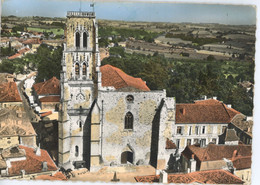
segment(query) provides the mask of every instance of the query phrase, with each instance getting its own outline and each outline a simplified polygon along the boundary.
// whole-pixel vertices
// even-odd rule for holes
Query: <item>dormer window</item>
[[[131,95],[128,95],[126,98],[127,102],[129,103],[133,103],[134,99],[135,98]]]

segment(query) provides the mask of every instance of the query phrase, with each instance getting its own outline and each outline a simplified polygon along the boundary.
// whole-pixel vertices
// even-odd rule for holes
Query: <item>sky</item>
[[[173,22],[178,23],[182,22],[205,23],[209,23],[232,24],[237,25],[244,24],[242,25],[255,24],[256,22],[256,10],[254,6],[246,5],[201,4],[167,3],[136,2],[135,1],[129,2],[116,2],[110,1],[106,2],[97,0],[95,3],[95,11],[98,19],[100,19],[134,21],[161,22]],[[91,1],[77,0],[7,0],[3,0],[2,5],[2,15],[29,16],[65,17],[67,11],[77,11],[81,8],[82,11],[92,11],[90,5]]]

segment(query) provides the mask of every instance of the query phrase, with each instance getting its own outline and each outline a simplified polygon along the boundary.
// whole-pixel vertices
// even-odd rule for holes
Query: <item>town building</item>
[[[5,109],[7,108],[3,109],[0,109],[0,150],[20,144],[27,146],[34,147],[36,146],[36,134],[31,124],[29,119],[26,117],[26,113],[23,112],[19,110],[13,109],[15,110]]]
[[[228,127],[234,129],[236,131],[237,135],[240,139],[240,141],[244,143],[245,144],[252,144],[252,134],[253,124],[253,120],[248,119],[248,117],[242,114],[237,114],[232,120]]]
[[[33,93],[35,102],[42,108],[40,109],[50,109],[55,110],[59,106],[60,98],[60,81],[55,77],[52,78],[44,82],[37,83],[33,85]]]
[[[18,88],[15,82],[8,82],[4,83],[1,83],[0,86],[0,108],[10,108],[10,109],[14,108],[14,107],[18,109],[22,109],[23,103],[22,105],[22,100],[18,91]]]
[[[33,148],[21,145],[16,145],[18,146],[13,146],[3,150],[0,155],[0,167],[1,171],[0,172],[1,178],[18,179],[31,179],[38,176],[39,175],[50,175],[58,170],[57,166],[55,164],[52,160],[48,153],[44,150],[40,149],[39,147]]]
[[[246,145],[242,144],[236,145],[220,145],[210,144],[206,147],[201,147],[198,145],[193,145],[187,146],[181,155],[182,163],[182,170],[185,172],[203,171],[212,170],[224,169],[229,171],[237,176],[244,181],[249,181],[250,183],[251,177],[251,161],[252,149],[251,145]]]
[[[173,141],[179,149],[180,153],[186,146],[191,145],[198,143],[202,146],[205,146],[211,143],[219,144],[219,135],[223,134],[228,126],[231,122],[235,115],[241,114],[241,113],[219,101],[215,99],[198,100],[194,103],[180,104],[176,104],[176,119],[173,131],[174,133]]]

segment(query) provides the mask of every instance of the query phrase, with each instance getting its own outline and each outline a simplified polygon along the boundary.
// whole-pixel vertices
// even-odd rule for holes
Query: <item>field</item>
[[[31,27],[27,27],[28,31],[44,32],[52,32],[56,35],[63,35],[64,34],[64,30],[59,28],[41,28]]]

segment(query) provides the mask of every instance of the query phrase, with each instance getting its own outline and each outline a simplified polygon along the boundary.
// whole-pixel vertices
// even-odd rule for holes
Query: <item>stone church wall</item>
[[[149,164],[150,156],[152,132],[152,124],[157,110],[161,102],[166,96],[165,91],[136,92],[113,92],[99,92],[98,103],[101,113],[101,138],[103,138],[101,142],[102,144],[102,150],[101,157],[103,161],[104,165],[109,165],[114,164],[121,165],[121,154],[126,151],[129,151],[133,153],[133,164]],[[124,129],[125,120],[125,116],[127,112],[132,112],[134,120],[133,123],[133,129]],[[132,103],[128,102],[126,98],[128,95],[132,95],[134,99]]]

